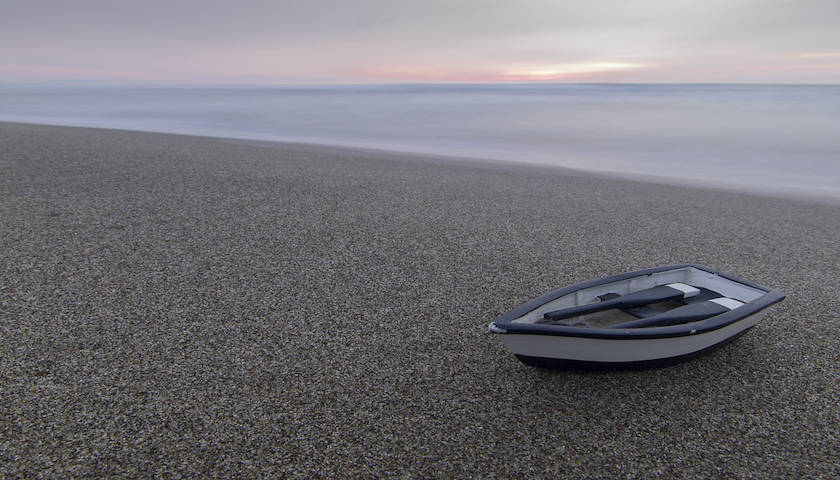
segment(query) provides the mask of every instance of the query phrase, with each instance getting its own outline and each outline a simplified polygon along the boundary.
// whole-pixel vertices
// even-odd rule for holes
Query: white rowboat
[[[651,366],[683,360],[704,352],[744,333],[760,321],[768,307],[784,299],[784,294],[740,278],[697,265],[683,264],[636,271],[582,283],[554,291],[521,305],[490,324],[490,331],[499,334],[505,346],[521,361],[532,366],[555,368]]]

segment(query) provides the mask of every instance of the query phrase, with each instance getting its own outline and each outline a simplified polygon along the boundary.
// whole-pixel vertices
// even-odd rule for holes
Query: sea
[[[840,85],[576,84],[404,84],[396,85],[182,86],[0,85],[0,121],[111,128],[222,137],[332,145],[555,166],[690,185],[711,186],[753,192],[810,197],[840,201]]]

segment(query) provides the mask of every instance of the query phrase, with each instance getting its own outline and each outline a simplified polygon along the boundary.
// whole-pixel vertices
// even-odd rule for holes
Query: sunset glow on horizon
[[[209,3],[196,0],[151,0],[140,3],[110,2],[102,0],[13,0],[5,2],[0,24],[0,82],[113,82],[218,84],[464,82],[629,82],[840,83],[840,2],[809,0],[793,4],[780,0],[712,0],[700,3],[687,0],[627,2],[608,0],[586,3],[539,0],[493,3],[476,0],[415,2],[267,0]]]

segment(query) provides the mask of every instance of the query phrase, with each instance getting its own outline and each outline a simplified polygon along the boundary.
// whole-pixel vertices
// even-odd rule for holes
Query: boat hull
[[[503,335],[503,344],[521,361],[527,365],[548,368],[598,368],[651,367],[668,365],[691,359],[706,353],[740,336],[756,325],[765,316],[763,311],[721,329],[696,335],[676,337],[643,339],[607,339],[523,334]]]

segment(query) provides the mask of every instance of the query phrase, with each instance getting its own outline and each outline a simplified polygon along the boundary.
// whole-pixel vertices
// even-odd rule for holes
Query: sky
[[[840,0],[506,0],[418,0],[414,1],[358,0],[134,0],[0,0],[0,82],[61,82],[227,84],[463,82],[583,82],[840,83]]]

